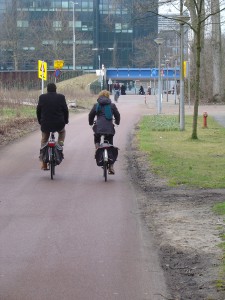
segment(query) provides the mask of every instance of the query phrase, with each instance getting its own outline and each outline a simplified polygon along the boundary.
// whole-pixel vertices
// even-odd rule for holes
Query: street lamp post
[[[169,60],[168,59],[164,62],[166,62],[167,72],[166,83],[167,97],[167,103],[168,101],[168,70]]]
[[[158,110],[158,114],[161,114],[162,110],[162,105],[161,100],[162,102],[161,95],[161,52],[160,54],[161,50],[161,46],[164,41],[164,39],[159,37],[154,40],[158,46],[159,50],[158,61],[158,106],[157,104]]]
[[[99,67],[99,71],[100,69],[100,55],[98,55]]]
[[[101,67],[101,57],[99,53],[98,55],[98,61],[99,75],[100,77],[101,91],[104,87],[104,81],[105,67],[103,63]],[[98,51],[98,52],[106,50],[112,51],[115,49],[113,48],[101,48],[103,49],[97,48],[92,48],[93,51]]]
[[[97,48],[92,48],[92,51],[98,51],[98,67],[100,71],[101,67],[100,61],[101,61],[100,51],[104,51],[107,50],[112,51],[115,49],[113,48],[108,47],[110,48],[101,48],[95,47]],[[97,54],[96,57],[96,63],[95,63],[97,66]]]
[[[73,70],[77,69],[76,68],[76,61],[75,57],[76,53],[76,43],[75,28],[75,5],[79,3],[77,3],[72,1],[70,1],[73,5]]]
[[[174,63],[174,103],[176,106],[177,101],[176,103],[177,95],[177,77],[176,79],[177,73],[177,58],[175,58]]]
[[[101,58],[100,54],[98,54],[98,63],[99,79],[101,87],[101,91],[104,87],[104,81],[105,67],[103,63],[101,67]],[[104,49],[96,48],[92,48],[93,51],[98,51],[98,53],[100,53],[100,51],[104,51],[107,50],[112,51],[115,49],[113,48],[102,48]],[[97,60],[96,62],[97,65]],[[95,58],[97,59],[97,57]]]
[[[184,94],[184,61],[183,63],[184,57],[184,30],[183,26],[190,20],[190,17],[185,15],[179,15],[181,16],[177,16],[176,19],[180,24],[180,67],[180,101],[179,105],[180,109],[180,130],[183,131],[185,130],[185,113]]]

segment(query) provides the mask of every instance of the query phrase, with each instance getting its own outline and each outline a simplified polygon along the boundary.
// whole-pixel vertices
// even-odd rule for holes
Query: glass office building
[[[54,60],[63,60],[65,63],[64,68],[80,70],[81,69],[89,70],[101,68],[103,63],[105,67],[135,67],[134,59],[135,53],[134,40],[143,36],[151,35],[153,40],[157,35],[158,27],[156,14],[158,9],[158,0],[141,0],[140,3],[147,3],[151,2],[154,12],[148,13],[142,20],[136,17],[135,0],[78,0],[74,1],[62,0],[0,0],[0,20],[1,24],[0,41],[0,66],[1,70],[24,70],[37,68],[37,60],[45,60],[48,64],[49,68],[54,68]]]

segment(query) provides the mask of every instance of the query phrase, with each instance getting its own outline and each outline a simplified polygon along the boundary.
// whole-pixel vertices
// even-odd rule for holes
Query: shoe
[[[114,175],[115,173],[113,166],[114,165],[110,165],[109,167],[109,171],[107,172],[111,175]]]
[[[44,162],[42,162],[41,167],[42,170],[50,170],[48,168],[48,164]]]

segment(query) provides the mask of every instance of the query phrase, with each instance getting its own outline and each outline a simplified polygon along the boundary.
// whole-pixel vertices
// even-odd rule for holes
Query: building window
[[[60,31],[62,28],[62,21],[53,21],[53,28],[58,31]]]
[[[75,28],[81,28],[82,26],[82,25],[81,21],[75,21]],[[72,28],[73,28],[73,21],[69,21],[69,27]]]
[[[69,5],[69,2],[67,1],[62,1],[62,8],[64,9],[68,9]]]
[[[122,24],[120,23],[115,23],[115,32],[121,32],[122,28]]]
[[[24,28],[28,27],[29,26],[28,21],[22,20],[18,20],[17,23],[17,27]]]

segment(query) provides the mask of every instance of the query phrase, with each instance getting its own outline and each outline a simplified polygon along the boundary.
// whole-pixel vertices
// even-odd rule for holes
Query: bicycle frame
[[[106,138],[107,138],[107,134],[102,134],[101,133],[100,138],[99,148],[96,149],[96,153],[95,156],[97,163],[97,165],[102,167],[103,171],[103,176],[105,179],[106,182],[107,180],[107,172],[109,169],[111,160],[110,159],[109,150],[112,146]],[[96,155],[99,154],[101,155],[101,159],[97,161],[97,159]],[[94,121],[94,126],[96,123],[96,121]],[[103,152],[98,152],[99,150]],[[99,156],[98,157],[99,159]]]
[[[108,146],[105,140],[105,135],[101,135],[100,143],[100,147],[104,148],[103,157],[104,162],[108,162],[108,149],[107,151]]]
[[[105,179],[106,182],[107,180],[107,172],[109,167],[108,150],[108,145],[105,140],[105,135],[101,135],[100,142],[100,147],[104,149],[103,154],[103,175]]]

